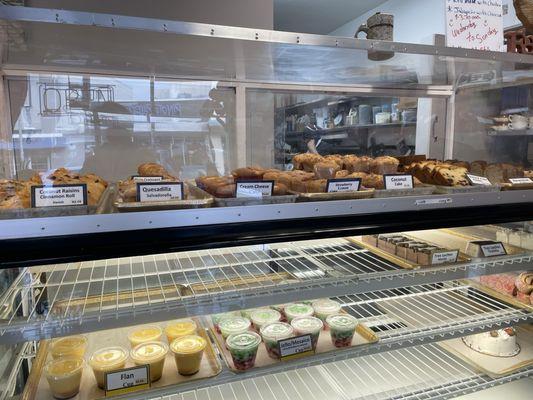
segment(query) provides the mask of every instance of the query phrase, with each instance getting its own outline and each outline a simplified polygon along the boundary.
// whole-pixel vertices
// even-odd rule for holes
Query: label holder
[[[490,243],[480,244],[480,248],[482,253],[484,257],[488,258],[489,257],[493,257],[507,255],[507,252],[502,242],[494,242]]]
[[[408,174],[384,174],[383,177],[384,189],[387,190],[398,190],[413,189],[414,187],[414,180],[412,175]],[[403,183],[401,187],[392,187],[390,180],[390,178],[394,178],[392,177],[404,177],[409,178],[409,183],[405,184],[404,185]]]
[[[437,251],[432,253],[431,256],[431,265],[435,265],[447,263],[456,263],[459,255],[459,251],[457,250],[448,250],[446,251]]]
[[[361,185],[362,179],[360,178],[345,178],[341,179],[328,179],[327,182],[326,188],[327,193],[337,193],[356,192],[360,190],[361,189]],[[357,189],[355,190],[332,190],[335,185],[340,184],[346,183],[347,184],[352,184],[356,183],[357,181]]]
[[[164,180],[164,176],[146,176],[136,175],[132,175],[131,178],[134,182],[139,183],[162,182]]]
[[[234,197],[237,198],[261,198],[265,196],[273,196],[273,193],[275,184],[274,180],[236,180],[235,183],[235,190]],[[241,184],[269,184],[270,186],[270,193],[266,195],[265,195],[260,191],[257,192],[261,195],[259,196],[239,196],[239,185],[243,185]]]
[[[512,184],[522,185],[525,184],[533,184],[533,180],[532,179],[528,177],[523,177],[525,178],[510,178],[509,181]]]
[[[488,178],[475,175],[466,173],[466,177],[468,181],[469,181],[471,185],[478,186],[492,186],[492,184]]]
[[[306,334],[278,341],[278,350],[281,357],[280,358],[281,361],[293,359],[303,357],[314,354],[314,351],[312,347],[312,338],[311,334]],[[285,345],[298,340],[303,342],[292,347],[285,348]],[[299,350],[300,345],[302,349]]]
[[[141,390],[148,389],[151,387],[150,374],[150,368],[149,363],[145,365],[132,367],[114,371],[106,372],[104,376],[104,391],[106,397],[128,393]],[[138,371],[145,375],[145,382],[141,382],[136,384],[125,386],[110,388],[109,385],[110,385],[109,378],[116,374],[121,374],[126,373],[129,371]],[[119,378],[119,382],[121,382],[123,378]]]
[[[88,201],[87,184],[83,183],[77,184],[68,184],[46,185],[32,185],[31,187],[30,194],[31,208],[54,207],[69,207],[86,206],[88,205]],[[59,188],[62,187],[82,187],[83,204],[65,205],[36,206],[36,192],[38,189],[49,188]]]
[[[144,186],[180,186],[181,195],[181,199],[173,199],[176,200],[184,200],[185,196],[183,182],[137,182],[136,185],[136,200],[137,202],[141,202],[141,188]],[[154,201],[154,202],[158,202],[158,200],[155,200]],[[159,201],[164,201],[166,200],[159,200]]]

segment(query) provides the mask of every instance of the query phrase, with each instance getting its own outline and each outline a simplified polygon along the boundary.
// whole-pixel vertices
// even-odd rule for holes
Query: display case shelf
[[[348,295],[444,281],[531,268],[533,255],[528,253],[512,255],[479,261],[414,269],[405,269],[345,239],[334,239],[323,241],[311,241],[273,246],[252,246],[182,253],[165,254],[26,268],[2,298],[3,309],[0,336],[3,342],[15,342],[118,327],[193,315],[201,315],[316,298]],[[30,310],[23,310],[20,299],[29,297],[35,299]]]
[[[393,128],[398,127],[412,126],[416,126],[416,122],[392,122],[394,123],[370,124],[359,124],[351,125],[339,126],[332,128],[324,128],[317,131],[320,135],[343,132],[352,130],[365,129]],[[301,131],[290,131],[286,132],[286,136],[297,136],[302,135],[307,132]]]

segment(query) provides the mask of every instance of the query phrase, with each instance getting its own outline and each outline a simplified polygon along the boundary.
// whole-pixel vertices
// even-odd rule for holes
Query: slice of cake
[[[468,336],[462,338],[464,344],[473,350],[483,354],[498,357],[512,357],[517,355],[520,351],[520,347],[516,340],[516,331],[511,327]]]

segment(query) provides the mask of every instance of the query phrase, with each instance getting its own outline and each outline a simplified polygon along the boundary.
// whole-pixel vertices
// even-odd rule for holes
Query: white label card
[[[436,199],[423,199],[415,200],[415,205],[420,206],[429,205],[450,204],[454,201],[450,198],[438,198]]]
[[[149,365],[139,366],[105,373],[105,390],[107,395],[115,391],[119,393],[123,393],[128,392],[135,388],[135,387],[146,386],[150,384],[149,377]]]
[[[148,182],[160,182],[164,179],[163,178],[162,176],[132,176],[133,181],[136,182],[144,183]]]
[[[264,196],[273,196],[274,181],[236,181],[236,190],[235,197],[240,198],[260,198]]]
[[[348,192],[355,192],[359,191],[360,185],[362,180],[358,178],[349,178],[345,179],[329,179],[327,183],[327,193]]]
[[[307,353],[313,351],[311,334],[307,334],[278,341],[279,351],[282,359],[298,355],[302,353]]]
[[[470,174],[466,174],[466,176],[469,181],[472,185],[491,186],[492,184],[488,178]]]
[[[509,181],[510,183],[515,184],[529,184],[533,183],[533,179],[532,181],[531,178],[510,178]]]
[[[497,256],[506,255],[507,253],[504,246],[501,242],[496,242],[494,243],[481,245],[481,250],[485,258],[486,257],[492,257]]]
[[[392,190],[411,189],[414,187],[413,176],[406,174],[396,174],[392,175],[383,175],[384,182],[384,186],[386,190]]]
[[[174,182],[156,183],[152,182],[150,183],[137,183],[137,202],[153,202],[175,200],[184,200],[183,182]]]
[[[458,254],[459,253],[456,249],[455,251],[437,252],[433,253],[432,256],[432,264],[453,263],[457,262]]]
[[[31,191],[31,206],[35,208],[42,207],[74,206],[79,205],[87,205],[87,184],[64,184],[66,185],[42,186],[32,186]]]

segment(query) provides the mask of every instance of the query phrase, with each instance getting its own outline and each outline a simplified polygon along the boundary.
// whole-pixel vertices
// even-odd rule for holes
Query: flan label
[[[35,208],[44,207],[72,206],[79,205],[87,205],[87,184],[60,184],[62,185],[46,186],[31,186],[31,206]]]
[[[510,178],[509,181],[510,183],[515,184],[531,184],[533,183],[533,179],[532,181],[531,178],[524,177],[526,178]]]
[[[280,356],[281,354],[281,360],[285,360],[292,359],[314,354],[312,343],[312,339],[310,334],[305,334],[307,335],[303,335],[282,340],[278,341],[279,351]]]
[[[492,184],[488,178],[470,174],[466,174],[466,176],[468,180],[472,185],[483,186],[491,186]]]
[[[134,175],[131,177],[134,182],[144,183],[149,182],[147,183],[154,182],[160,182],[163,180],[163,176],[142,176]]]
[[[105,373],[105,392],[106,396],[119,395],[140,390],[148,389],[150,386],[150,382],[149,365],[144,365]]]
[[[176,200],[183,200],[184,198],[183,182],[167,182],[163,183],[151,182],[146,182],[144,183],[137,183],[137,202],[154,202]]]
[[[432,254],[432,260],[431,264],[432,264],[455,263],[457,260],[459,252],[458,250],[453,250],[455,251],[436,252]]]
[[[350,192],[358,192],[361,185],[361,179],[357,178],[348,178],[346,179],[329,179],[327,182],[327,193]]]
[[[501,242],[493,242],[495,243],[485,244],[480,246],[481,250],[482,253],[484,257],[492,257],[497,256],[506,255],[507,253],[504,246]]]
[[[411,189],[414,187],[413,176],[408,174],[392,174],[390,175],[384,175],[383,178],[384,182],[384,186],[386,190],[392,190]]]
[[[236,188],[235,197],[240,198],[260,198],[266,196],[272,196],[274,187],[274,181],[236,181]]]

